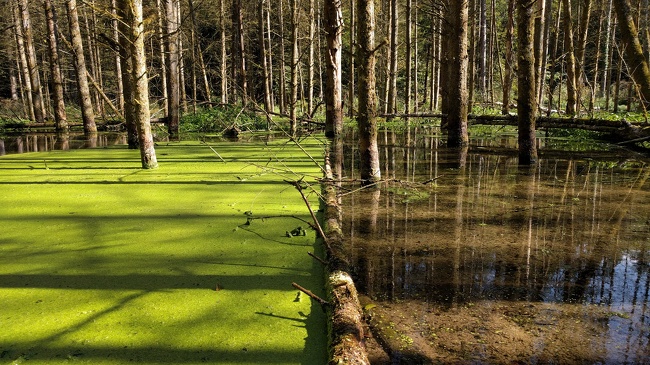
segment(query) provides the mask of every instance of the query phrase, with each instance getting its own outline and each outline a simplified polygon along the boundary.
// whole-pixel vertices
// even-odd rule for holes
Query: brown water
[[[66,133],[62,134],[34,132],[32,133],[24,133],[12,135],[0,135],[0,156],[7,154],[38,152],[43,152],[55,150],[67,150],[85,148],[102,147],[127,143],[127,137],[125,133],[99,133],[88,139],[83,133]]]
[[[386,132],[381,135],[382,176],[395,181],[380,185],[379,190],[353,192],[343,196],[343,222],[360,291],[368,298],[364,300],[376,338],[391,350],[392,359],[373,348],[374,341],[369,341],[374,364],[396,362],[499,364],[525,363],[588,364],[650,363],[650,201],[650,161],[642,155],[620,149],[565,152],[554,150],[555,140],[540,140],[541,151],[539,164],[531,169],[518,168],[514,138],[475,140],[466,152],[443,148],[435,130],[412,131],[410,142],[401,136]],[[354,146],[346,146],[345,172],[355,178]]]

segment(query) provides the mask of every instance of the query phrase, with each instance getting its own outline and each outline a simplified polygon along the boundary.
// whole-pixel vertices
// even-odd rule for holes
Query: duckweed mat
[[[138,152],[122,146],[98,149],[21,154],[0,157],[0,222],[0,363],[52,364],[75,363],[100,364],[183,364],[206,363],[229,364],[324,364],[327,360],[326,317],[320,308],[290,285],[294,281],[322,296],[323,270],[306,252],[317,250],[314,231],[308,227],[309,214],[297,191],[283,180],[314,182],[321,173],[314,160],[320,160],[323,146],[314,138],[301,143],[304,152],[293,143],[187,142],[158,144],[157,151],[160,169],[141,170]],[[316,207],[316,195],[310,195]]]

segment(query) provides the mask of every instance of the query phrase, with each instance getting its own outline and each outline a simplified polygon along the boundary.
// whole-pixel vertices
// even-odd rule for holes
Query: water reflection
[[[650,336],[650,261],[648,256],[650,231],[650,190],[646,183],[650,173],[646,158],[626,152],[563,154],[541,149],[539,164],[532,169],[520,169],[517,163],[516,150],[510,138],[477,141],[467,150],[450,150],[442,146],[435,131],[412,131],[413,143],[389,131],[384,131],[382,150],[384,176],[395,179],[377,191],[346,195],[344,199],[344,227],[350,238],[350,256],[355,261],[360,291],[379,302],[394,303],[402,301],[419,302],[444,308],[455,308],[472,303],[524,302],[590,306],[607,309],[609,325],[601,328],[607,344],[612,349],[603,359],[612,360],[614,351],[633,363],[646,353]],[[353,148],[348,146],[346,168],[353,166]]]
[[[101,133],[95,134],[89,137],[81,133],[27,133],[23,134],[10,136],[0,136],[0,155],[19,153],[39,152],[43,152],[55,150],[66,150],[84,148],[104,147],[113,145],[126,144],[126,134],[122,133]]]

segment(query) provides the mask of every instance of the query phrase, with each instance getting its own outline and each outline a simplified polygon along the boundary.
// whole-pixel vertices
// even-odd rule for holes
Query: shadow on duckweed
[[[540,161],[535,167],[522,169],[517,164],[515,138],[474,141],[467,150],[448,150],[433,130],[415,129],[408,140],[404,136],[385,131],[381,148],[383,177],[392,180],[373,191],[362,191],[343,196],[343,222],[360,292],[366,296],[366,310],[379,341],[390,348],[392,359],[377,354],[374,363],[397,362],[404,353],[415,353],[419,363],[650,363],[647,355],[650,351],[650,219],[649,158],[623,150],[565,153],[553,150],[550,141],[540,139]],[[347,176],[354,178],[355,146],[346,144],[344,165]]]

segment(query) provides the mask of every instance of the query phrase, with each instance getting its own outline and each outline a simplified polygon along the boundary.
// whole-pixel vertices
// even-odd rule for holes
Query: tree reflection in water
[[[511,321],[530,332],[535,345],[523,354],[509,353],[510,358],[524,361],[643,362],[650,349],[650,276],[649,272],[650,194],[646,181],[650,175],[649,160],[639,155],[603,152],[575,153],[554,152],[550,147],[540,149],[540,162],[533,168],[520,169],[513,143],[507,139],[474,142],[466,151],[447,150],[432,131],[414,130],[411,141],[400,140],[400,135],[384,130],[381,149],[385,176],[397,180],[385,184],[378,190],[345,195],[343,199],[344,230],[350,238],[349,256],[355,261],[359,290],[378,304],[378,311],[387,316],[401,314],[401,318],[390,318],[406,335],[421,338],[430,349],[419,349],[433,360],[485,360],[493,364],[501,362],[489,351],[501,351],[498,346],[490,347],[490,339],[470,341],[452,352],[448,344],[440,344],[432,323],[427,323],[427,313],[437,312],[436,321],[444,323],[444,317],[472,307],[466,316],[489,313],[476,308],[490,308],[508,319],[513,307],[527,306],[528,328],[515,316]],[[349,176],[353,176],[354,156],[352,149],[346,148],[346,166]],[[563,355],[550,340],[564,342],[561,346],[582,349]],[[421,317],[405,320],[414,308],[424,308]],[[577,337],[567,333],[553,337],[546,331],[583,333]]]

